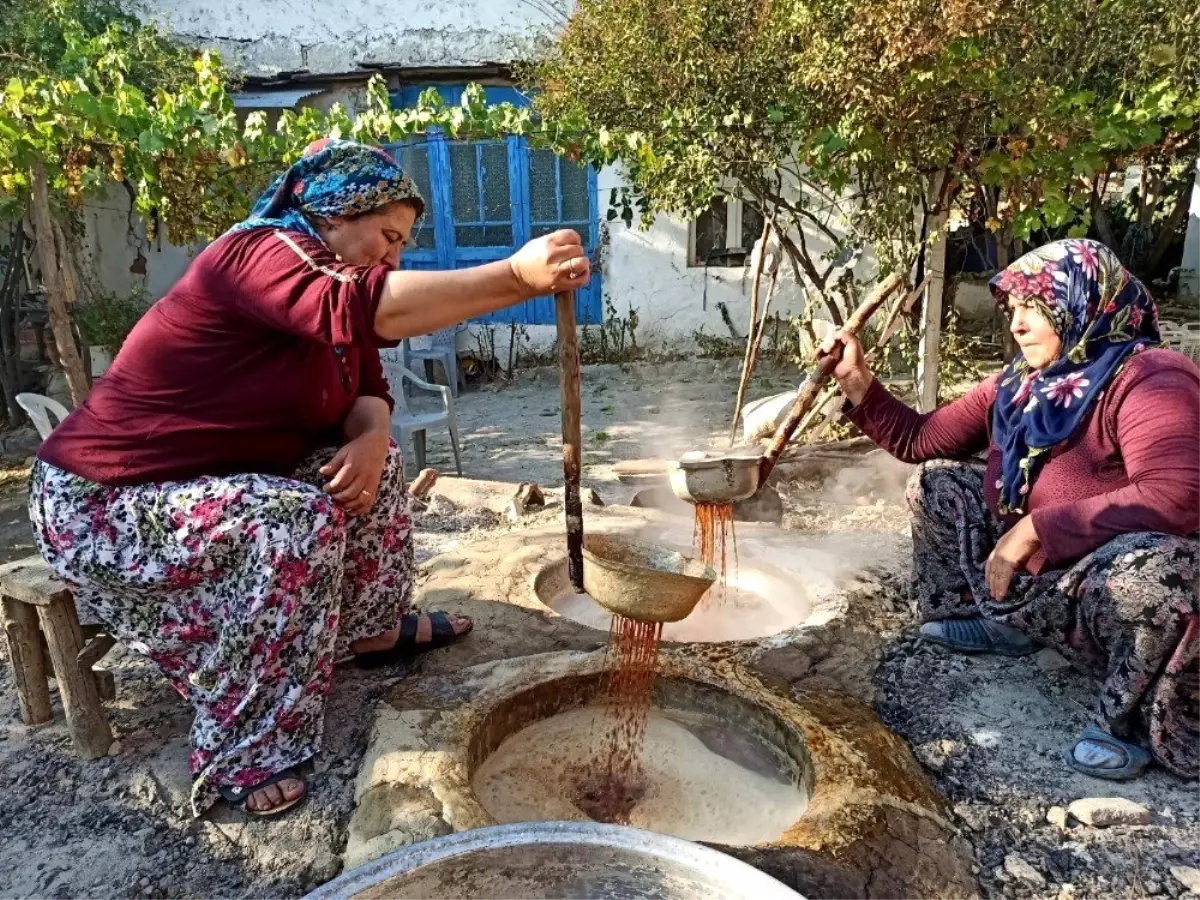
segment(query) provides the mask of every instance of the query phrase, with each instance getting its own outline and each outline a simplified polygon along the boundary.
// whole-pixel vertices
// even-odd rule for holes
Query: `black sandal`
[[[473,621],[460,633],[456,631],[449,615],[441,610],[427,613],[413,612],[403,614],[401,620],[399,637],[392,647],[385,650],[355,654],[354,661],[359,667],[370,669],[410,661],[424,654],[453,644],[470,634],[473,629]],[[427,615],[431,625],[431,636],[428,642],[417,642],[418,625],[422,615]]]
[[[231,785],[221,785],[216,788],[222,799],[232,806],[243,806],[247,813],[260,817],[270,817],[279,815],[297,806],[308,797],[307,783],[297,773],[295,768],[290,767],[251,787],[242,787]],[[252,810],[244,805],[251,795],[262,789],[289,779],[300,781],[304,788],[299,796],[291,800],[286,799],[280,804],[265,810]]]

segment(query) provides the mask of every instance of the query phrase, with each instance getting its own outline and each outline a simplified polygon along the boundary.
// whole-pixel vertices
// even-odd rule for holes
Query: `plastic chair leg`
[[[463,473],[461,460],[458,429],[456,420],[452,413],[449,423],[449,431],[455,463],[457,475],[462,478]]]
[[[426,434],[424,429],[412,431],[412,438],[417,472],[423,471],[426,467]]]
[[[457,397],[459,392],[460,384],[461,372],[457,363],[457,356],[455,350],[449,350],[445,357],[445,363],[447,378],[447,383],[451,390],[452,396]]]

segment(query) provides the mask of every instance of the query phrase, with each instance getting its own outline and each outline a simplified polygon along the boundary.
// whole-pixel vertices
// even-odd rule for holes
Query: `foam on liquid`
[[[808,799],[779,772],[768,751],[754,740],[731,731],[710,718],[652,708],[647,723],[641,760],[644,792],[628,817],[632,826],[689,839],[745,846],[775,840],[802,816]],[[485,808],[500,824],[529,821],[589,819],[576,803],[579,786],[610,724],[604,707],[595,704],[538,721],[506,739],[482,764],[473,778],[473,788]]]

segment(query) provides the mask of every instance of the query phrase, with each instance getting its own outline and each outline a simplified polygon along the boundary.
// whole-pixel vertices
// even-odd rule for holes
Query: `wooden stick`
[[[915,302],[919,298],[921,293],[932,278],[932,273],[926,275],[922,282],[907,297],[898,299],[887,319],[876,346],[868,355],[869,356],[881,354],[897,329],[901,312],[910,313]]]
[[[583,593],[583,523],[580,487],[581,459],[581,412],[579,354],[573,291],[566,291],[555,295],[557,335],[560,354],[561,381],[560,386],[565,487],[564,501],[567,537],[568,575],[573,588],[577,593]]]
[[[47,681],[46,661],[42,648],[36,608],[11,597],[2,597],[2,613],[18,700],[21,720],[27,725],[34,725],[49,721],[52,717],[50,697]]]
[[[72,598],[58,597],[47,606],[37,607],[67,721],[68,729],[77,752],[85,761],[106,756],[113,738],[101,701],[97,683],[91,671],[79,667],[78,656],[83,647],[83,640]]]
[[[765,484],[783,451],[840,360],[840,344],[836,344],[832,352],[822,357],[811,377],[804,385],[784,421],[778,429],[762,459],[760,470],[759,484]],[[894,273],[881,282],[847,320],[841,330],[856,334],[893,292],[903,285],[901,275]]]

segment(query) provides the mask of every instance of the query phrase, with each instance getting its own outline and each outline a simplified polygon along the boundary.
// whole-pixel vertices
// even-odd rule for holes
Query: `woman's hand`
[[[574,230],[563,229],[530,241],[509,258],[509,264],[515,277],[529,297],[533,297],[580,288],[586,285],[590,275],[590,263],[584,252],[580,237]]]
[[[342,447],[331,461],[320,469],[320,474],[330,479],[323,489],[350,516],[362,515],[371,510],[388,456],[389,436],[386,431],[369,431],[351,440]]]
[[[834,370],[833,375],[846,398],[854,406],[858,406],[872,383],[873,376],[867,363],[861,343],[855,334],[840,331],[825,340],[819,349],[818,356],[823,357],[829,354],[840,344],[842,349],[841,358]]]
[[[1041,545],[1031,517],[1026,515],[1001,537],[985,563],[985,576],[989,591],[995,600],[1000,601],[1006,599],[1014,573],[1021,570]]]

